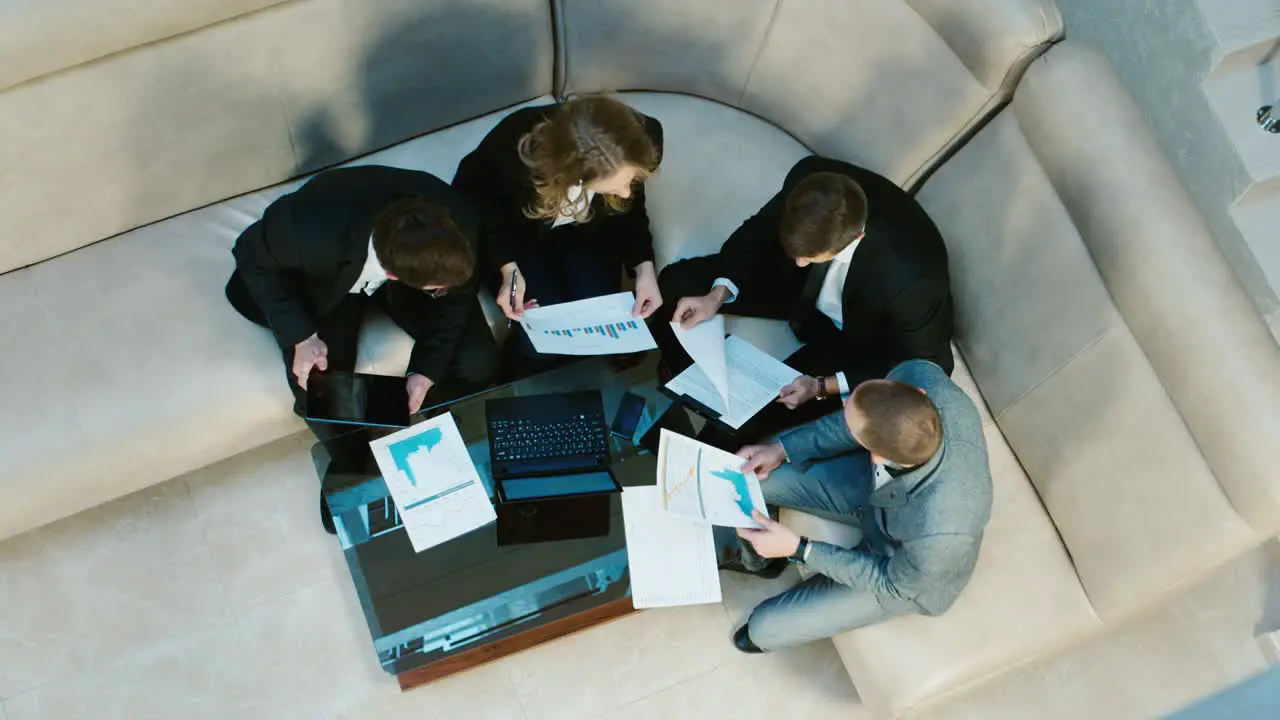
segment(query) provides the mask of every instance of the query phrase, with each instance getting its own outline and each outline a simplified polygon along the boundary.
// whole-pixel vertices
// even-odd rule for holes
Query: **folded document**
[[[670,381],[665,387],[673,394],[686,396],[718,414],[718,420],[736,430],[777,397],[781,389],[802,374],[737,336],[723,337],[723,317],[717,316],[687,331],[673,322],[674,333],[695,363]]]

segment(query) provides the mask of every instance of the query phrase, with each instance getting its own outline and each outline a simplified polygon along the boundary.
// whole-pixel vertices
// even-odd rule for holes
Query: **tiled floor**
[[[307,437],[300,435],[0,544],[0,720],[193,718],[443,718],[465,720],[664,720],[738,718],[861,720],[868,717],[829,642],[764,656],[741,656],[727,643],[730,628],[757,601],[785,585],[789,575],[770,585],[725,574],[726,604],[639,613],[403,695],[377,665],[336,543],[318,528]],[[1271,558],[1259,551],[1179,602],[1133,626],[972,694],[932,715],[963,718],[1140,717],[1159,713],[1263,668],[1252,638],[1260,624],[1280,623],[1280,584]]]

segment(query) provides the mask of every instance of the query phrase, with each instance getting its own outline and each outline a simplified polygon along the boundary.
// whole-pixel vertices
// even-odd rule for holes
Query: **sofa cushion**
[[[1232,509],[1163,384],[1115,305],[1076,226],[1011,111],[1006,109],[925,184],[918,198],[938,223],[949,248],[956,310],[956,340],[1005,437],[1035,486],[1062,537],[1095,610],[1105,619],[1134,611],[1198,577],[1254,541],[1249,528]]]
[[[709,0],[648,0],[643,3],[620,3],[613,0],[559,0],[554,4],[560,60],[557,89],[564,94],[641,89],[684,92],[734,105],[739,103],[754,61],[769,28],[778,0],[739,0],[731,4]]]
[[[225,301],[222,289],[235,264],[229,250],[240,231],[260,216],[270,201],[301,183],[294,181],[150,225],[52,260],[0,276],[0,334],[7,350],[0,354],[0,406],[21,411],[0,413],[0,538],[7,537],[296,432],[304,426],[293,414],[279,351],[268,332],[245,321]],[[449,180],[458,162],[507,111],[502,111],[362,158],[359,162],[420,168]],[[402,374],[412,345],[406,335],[384,318],[366,325],[359,357],[360,370]]]
[[[0,273],[55,256],[135,227],[337,163],[425,132],[550,93],[553,56],[550,14],[546,0],[384,0],[298,0],[80,65],[0,92],[0,167],[24,169],[22,182],[8,183],[0,197]]]
[[[1007,80],[1032,52],[1060,34],[1061,22],[1048,0],[984,0],[981,9],[948,10],[922,1],[922,13],[903,0],[808,0],[801,2],[670,0],[642,4],[584,0],[568,0],[556,4],[562,50],[562,91],[570,93],[612,89],[658,89],[701,94],[743,108],[780,125],[817,152],[856,162],[907,185],[915,181],[960,137],[1008,96]]]
[[[1048,48],[1047,43],[1060,39],[1063,31],[1063,17],[1052,0],[969,0],[959,3],[949,0],[905,0],[909,5],[935,29],[978,80],[988,89],[999,89],[1002,97],[1010,95],[1029,62]]]
[[[639,111],[662,120],[664,131],[664,157],[659,171],[646,182],[647,207],[654,236],[659,239],[655,246],[656,263],[660,268],[676,260],[717,252],[726,238],[780,190],[787,173],[801,159],[811,154],[807,148],[772,124],[737,109],[709,100],[671,93],[627,92],[619,96]]]
[[[1012,111],[1087,246],[1110,295],[1235,508],[1263,538],[1280,529],[1280,350],[1232,273],[1139,110],[1100,54],[1072,44],[1055,51],[1050,62],[1037,63],[1016,95]],[[1087,102],[1089,113],[1073,112]]]
[[[28,80],[136,47],[159,41],[286,1],[282,0],[193,0],[145,4],[114,2],[107,0],[41,0],[37,2],[7,3],[4,8],[4,22],[0,23],[0,91]]]

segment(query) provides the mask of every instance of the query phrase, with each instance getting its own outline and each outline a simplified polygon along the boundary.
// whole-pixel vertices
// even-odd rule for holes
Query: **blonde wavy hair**
[[[657,169],[659,153],[648,133],[642,116],[624,103],[608,95],[588,95],[572,98],[560,105],[542,122],[521,138],[518,148],[520,158],[529,169],[536,192],[535,198],[523,211],[530,219],[551,220],[563,214],[583,223],[591,218],[591,209],[584,192],[571,199],[568,194],[573,187],[609,177],[625,166],[637,167],[636,183],[642,183]],[[631,199],[607,194],[604,201],[613,212],[626,212]]]

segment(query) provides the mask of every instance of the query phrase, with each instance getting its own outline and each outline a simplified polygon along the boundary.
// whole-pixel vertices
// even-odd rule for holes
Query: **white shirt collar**
[[[596,192],[589,190],[584,190],[583,184],[580,183],[568,189],[567,194],[567,206],[573,208],[575,211],[590,205],[594,198]],[[576,222],[575,215],[561,214],[554,219],[552,227],[557,227],[561,225]]]
[[[850,243],[833,257],[832,263],[849,264],[862,238],[858,238]]]
[[[371,295],[389,279],[387,273],[378,260],[371,236],[369,241],[366,259],[360,275],[351,289],[349,293],[363,292],[367,295]]]

